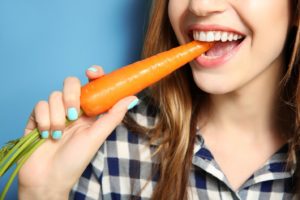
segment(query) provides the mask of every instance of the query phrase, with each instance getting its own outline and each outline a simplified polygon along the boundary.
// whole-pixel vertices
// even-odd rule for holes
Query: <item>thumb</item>
[[[90,129],[89,133],[93,139],[94,140],[99,140],[100,144],[102,139],[103,142],[108,136],[120,123],[124,117],[127,111],[135,106],[139,103],[139,99],[135,96],[130,96],[124,98],[118,102],[106,113],[100,116],[98,120],[90,127]]]

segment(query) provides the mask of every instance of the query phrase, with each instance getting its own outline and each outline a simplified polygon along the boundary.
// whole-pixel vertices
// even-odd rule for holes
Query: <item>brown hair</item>
[[[300,0],[291,0],[291,27],[287,39],[285,48],[286,62],[287,67],[284,72],[285,72],[281,83],[281,95],[280,97],[285,106],[289,111],[287,119],[289,122],[290,127],[289,128],[290,132],[285,133],[287,138],[289,146],[289,150],[287,162],[290,163],[296,162],[296,167],[294,177],[294,192],[298,194],[298,199],[300,199],[300,147],[300,76],[299,72],[300,62],[300,12]]]
[[[196,86],[193,80],[189,66],[188,65],[181,68],[150,88],[150,94],[159,110],[158,115],[158,122],[154,128],[150,129],[146,129],[137,124],[127,115],[124,120],[125,125],[137,132],[150,132],[150,141],[160,138],[162,142],[158,149],[158,153],[160,162],[159,167],[159,178],[153,193],[152,199],[163,199],[182,200],[188,198],[188,194],[187,189],[192,160],[194,143],[196,135],[196,121],[201,109],[206,102],[207,95]],[[296,159],[295,152],[298,152],[300,141],[300,100],[299,61],[299,0],[292,0],[292,8],[297,8],[293,12],[293,18],[295,26],[291,30],[287,40],[286,51],[287,66],[282,83],[282,102],[289,112],[290,119],[289,123],[291,132],[287,136],[289,143],[289,160]],[[143,57],[148,57],[162,51],[166,50],[179,45],[170,23],[167,12],[168,0],[155,0],[152,6],[148,29],[144,42]],[[299,165],[297,168],[296,177],[300,176]],[[298,161],[300,155],[298,154]]]

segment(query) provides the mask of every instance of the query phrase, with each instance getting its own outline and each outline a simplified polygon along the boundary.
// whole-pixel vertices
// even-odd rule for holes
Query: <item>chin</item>
[[[232,90],[221,89],[217,88],[200,88],[201,90],[211,95],[222,95],[227,94],[232,92]]]
[[[226,84],[219,82],[204,82],[206,83],[200,82],[196,82],[196,84],[200,90],[201,90],[209,94],[214,95],[218,95],[227,94],[232,92],[236,89],[228,84]]]

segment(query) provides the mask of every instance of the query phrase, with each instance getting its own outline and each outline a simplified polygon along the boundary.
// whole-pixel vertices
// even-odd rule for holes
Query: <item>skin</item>
[[[63,138],[56,140],[50,137],[42,146],[38,148],[26,162],[19,172],[19,199],[44,199],[68,199],[68,195],[71,189],[83,172],[107,137],[124,118],[128,105],[137,98],[132,95],[121,100],[112,108],[106,113],[97,118],[88,118],[83,116],[78,119],[68,128],[65,128],[66,110],[71,107],[75,107],[79,112],[80,98],[80,91],[81,85],[79,79],[75,77],[67,77],[64,82],[63,91],[55,91],[50,94],[48,101],[41,101],[37,103],[30,117],[24,133],[26,134],[37,128],[41,131],[46,130],[61,130],[63,133]],[[102,67],[94,66],[97,70],[96,72],[86,71],[87,77],[91,80],[99,77],[103,75]],[[34,172],[34,178],[32,178],[32,172]]]
[[[202,134],[208,147],[212,152],[231,184],[235,190],[280,147],[285,141],[278,137],[272,125],[271,113],[276,95],[276,88],[282,62],[282,57],[281,53],[288,27],[288,1],[276,0],[247,0],[243,1],[231,0],[170,0],[169,9],[170,19],[178,40],[182,44],[189,41],[183,30],[189,23],[212,23],[225,25],[236,29],[247,35],[247,42],[236,57],[219,69],[205,70],[197,67],[195,63],[191,63],[194,79],[199,88],[210,93],[213,107],[213,111],[208,123],[202,128]],[[37,127],[40,131],[47,130],[62,130],[64,136],[59,140],[55,140],[50,137],[30,158],[19,172],[19,199],[67,199],[69,191],[76,182],[98,149],[114,128],[118,125],[125,115],[128,106],[136,97],[132,96],[125,98],[118,103],[107,113],[103,115],[98,119],[81,117],[69,128],[65,128],[66,110],[70,107],[74,107],[79,111],[79,95],[81,85],[78,79],[74,77],[70,77],[65,80],[63,91],[56,91],[50,94],[48,101],[41,101],[36,104],[26,128],[25,134]],[[103,75],[102,69],[97,66],[98,72],[87,71],[88,78],[92,79]],[[35,174],[35,179],[31,179],[33,170]]]
[[[277,0],[247,0],[243,1],[231,0],[169,0],[169,18],[180,45],[191,40],[186,33],[186,28],[192,24],[215,24],[230,27],[242,33],[246,36],[244,43],[236,55],[223,65],[215,68],[203,68],[194,61],[190,64],[195,82],[198,87],[210,95],[211,114],[204,117],[205,124],[201,128],[201,132],[206,144],[213,154],[217,162],[229,181],[233,190],[237,190],[240,186],[276,152],[285,142],[280,136],[274,124],[273,113],[278,97],[277,90],[283,64],[283,49],[289,28],[290,19],[289,8],[289,1]],[[203,124],[200,119],[198,124]]]

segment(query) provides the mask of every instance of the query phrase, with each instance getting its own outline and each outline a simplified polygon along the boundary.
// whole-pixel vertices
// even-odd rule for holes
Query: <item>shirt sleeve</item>
[[[70,192],[69,197],[70,200],[94,200],[98,199],[98,200],[102,199],[102,192],[101,181],[104,166],[104,162],[105,158],[104,153],[106,144],[104,141],[104,143],[100,148],[81,176],[78,181],[73,187]]]

